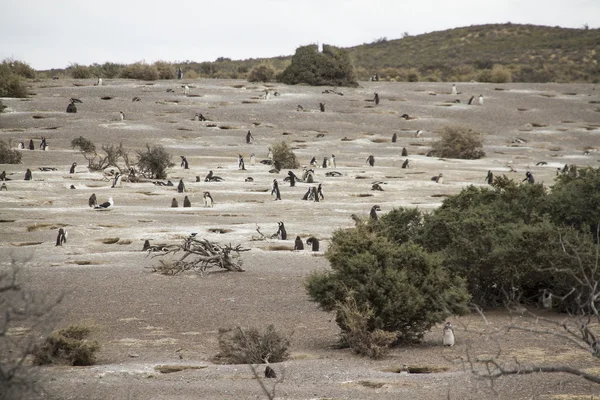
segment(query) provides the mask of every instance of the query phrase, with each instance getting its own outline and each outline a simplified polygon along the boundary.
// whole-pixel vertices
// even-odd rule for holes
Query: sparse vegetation
[[[289,350],[290,343],[288,339],[276,331],[274,325],[270,325],[262,332],[255,328],[246,329],[239,327],[232,329],[219,329],[219,343],[220,353],[215,357],[225,363],[236,364],[252,364],[273,363],[285,361],[289,356]]]
[[[21,152],[17,150],[12,148],[10,141],[8,143],[4,140],[0,140],[0,164],[17,164],[21,163],[22,156]]]
[[[54,332],[46,338],[44,342],[35,348],[32,353],[34,357],[33,363],[36,365],[57,364],[63,364],[75,366],[80,366],[93,365],[96,360],[96,352],[100,349],[99,344],[95,341],[89,341],[88,338],[91,333],[91,328],[81,325],[71,325],[68,327]]]
[[[155,66],[140,62],[139,62],[125,66],[121,69],[120,76],[121,78],[130,79],[135,79],[152,81],[160,78],[159,69]]]
[[[291,169],[295,169],[300,167],[300,165],[295,154],[286,142],[282,141],[272,146],[273,160],[274,164],[278,162],[281,168]]]
[[[6,59],[0,64],[0,97],[26,98],[29,95],[23,79],[31,79],[35,77],[35,72],[33,69],[23,62]]]
[[[478,159],[484,156],[483,145],[483,139],[482,134],[469,128],[461,127],[445,127],[441,133],[439,138],[432,146],[433,154],[438,157],[448,158],[469,159]]]

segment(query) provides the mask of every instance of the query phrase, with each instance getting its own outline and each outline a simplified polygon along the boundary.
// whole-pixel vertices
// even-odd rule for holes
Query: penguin
[[[110,187],[112,188],[121,187],[122,185],[122,181],[121,183],[122,177],[122,176],[120,172],[117,172],[114,177],[112,186]]]
[[[409,159],[407,159],[403,162],[402,167],[402,169],[409,169]]]
[[[452,85],[451,94],[453,95],[457,95],[457,89],[456,84],[454,84]]]
[[[183,79],[183,72],[181,68],[178,68],[177,73],[177,79]]]
[[[73,162],[70,168],[69,172],[70,174],[74,174],[75,172],[75,168],[77,165],[77,163],[75,162]]]
[[[336,161],[335,156],[336,155],[332,154],[330,159],[331,161],[331,166],[334,168],[336,168]]]
[[[491,170],[488,170],[488,171],[487,175],[485,179],[487,183],[491,185],[493,182],[494,176]]]
[[[378,219],[377,211],[381,211],[381,210],[380,206],[376,205],[375,205],[371,208],[370,212],[370,216],[371,220],[375,221],[379,220]]]
[[[276,196],[275,200],[281,200],[279,187],[276,179],[274,179],[272,188],[271,195],[275,194]]]
[[[472,103],[475,97],[473,96],[472,95],[468,102],[468,105],[472,105]]]
[[[366,162],[372,167],[373,167],[375,163],[375,159],[373,155],[371,155],[367,158]]]
[[[375,183],[373,184],[372,185],[371,190],[374,191],[384,191],[384,190],[379,183]]]
[[[318,166],[317,165],[317,162],[316,157],[313,156],[310,162],[310,165],[314,167]]]
[[[268,153],[267,157],[269,160],[273,161],[273,152],[271,148],[267,149],[269,150]]]
[[[34,144],[33,139],[30,139],[29,146],[29,150],[35,150],[35,148]]]
[[[324,200],[324,196],[322,188],[322,184],[319,184],[317,188],[317,198],[320,197],[321,200]],[[319,200],[315,200],[317,201]]]
[[[207,191],[208,192],[204,192],[203,196],[204,202],[204,206],[207,207],[213,207],[214,203],[213,199],[210,193]]]
[[[188,197],[187,194],[184,199],[183,206],[184,207],[191,207],[191,202]]]
[[[62,228],[59,228],[56,240],[56,246],[62,246],[64,242],[65,244],[67,241],[68,234],[66,230]]]
[[[478,98],[479,105],[483,106],[484,102],[483,96],[480,94]]]
[[[0,191],[8,191],[8,189],[6,183],[5,184],[4,181],[0,187]]]
[[[275,372],[271,367],[267,365],[264,372],[265,378],[277,378],[277,376]]]
[[[401,154],[401,156],[406,157],[408,156],[408,152],[406,148],[403,148]]]
[[[310,186],[309,188],[302,198],[302,200],[309,200],[309,196],[310,197],[312,193],[312,189]]]
[[[397,133],[394,133],[392,137],[392,143],[396,143],[397,141]]]
[[[29,181],[27,180],[32,180],[32,173],[30,169],[27,169],[25,175],[24,180]]]
[[[70,189],[75,189],[77,188],[73,185],[70,185]]]
[[[320,110],[321,112],[325,112],[325,103],[319,103]]]
[[[45,150],[47,146],[46,138],[43,136],[42,135],[41,141],[39,147],[40,150]]]
[[[249,129],[246,135],[246,142],[247,144],[251,144],[252,143],[254,139],[252,134],[250,130]]]
[[[109,197],[108,201],[101,204],[96,205],[94,208],[97,209],[106,209],[114,205],[114,202],[112,197]]]
[[[374,94],[374,101],[376,105],[378,105],[380,101],[379,95],[376,91]]]
[[[521,181],[523,182],[527,181],[530,184],[534,184],[535,182],[535,180],[530,171],[526,172],[526,177]]]
[[[89,197],[88,201],[89,207],[94,208],[98,207],[97,206],[97,199],[95,193],[94,193]]]
[[[312,186],[314,187],[311,188],[312,192],[311,196],[313,200],[313,201],[318,202],[320,201],[318,193],[318,191],[317,187]]]
[[[302,105],[298,105],[297,107],[297,111],[304,111],[304,109]]]
[[[296,176],[292,171],[288,171],[288,175],[290,184],[290,187],[294,187],[295,186],[295,182],[297,177]]]
[[[189,164],[185,156],[180,156],[181,160],[181,162],[180,166],[184,168],[185,169],[189,169]]]
[[[103,81],[102,78],[98,77],[97,84],[97,86],[101,86],[103,85]]]
[[[254,179],[252,177],[249,177],[245,178],[244,182],[254,182]]]
[[[243,170],[245,170],[245,165],[243,157],[240,153],[238,156],[238,169]]]
[[[136,96],[137,97],[133,97],[132,100],[132,102],[137,102],[141,101],[141,98]]]
[[[0,173],[0,181],[4,181],[9,180],[11,180],[6,177],[6,171],[2,171],[2,173]]]
[[[319,241],[318,239],[314,237],[311,237],[306,240],[307,245],[311,245],[311,250],[315,252],[319,251]]]
[[[23,141],[21,141],[20,143],[19,141],[18,148],[20,150],[21,150],[25,149],[25,145]]]
[[[553,305],[552,296],[551,292],[546,289],[544,289],[541,299],[542,301],[543,308],[547,309],[551,309]]]
[[[120,111],[120,120],[123,121],[125,120],[125,113],[122,111]]]
[[[294,246],[294,250],[298,251],[300,250],[304,250],[304,246],[302,241],[300,237],[298,235],[295,240]]]
[[[283,222],[281,221],[277,223],[279,225],[277,233],[277,238],[280,240],[287,240],[287,233]]]
[[[328,164],[328,157],[324,157],[322,165],[322,168],[327,168]]]
[[[223,181],[223,178],[214,175],[212,170],[211,169],[205,178],[205,182],[219,182]]]
[[[203,114],[202,113],[196,113],[196,115],[195,116],[198,121],[203,122],[208,120],[203,116]]]
[[[185,192],[185,186],[182,179],[181,178],[177,187],[177,191],[178,193],[182,193]]]
[[[453,328],[450,322],[446,322],[446,323],[443,329],[443,346],[445,346],[452,347],[455,343],[455,338]]]
[[[437,176],[435,176],[430,179],[434,181],[437,182],[435,183],[442,184],[443,182],[443,174],[441,173]]]
[[[171,204],[171,208],[178,208],[178,202],[176,198],[173,198]]]
[[[406,120],[408,120],[412,118],[407,114],[402,114],[401,117],[402,118]]]
[[[184,90],[184,95],[189,95],[190,93],[190,89],[188,85],[187,84],[183,86]]]
[[[251,166],[255,166],[256,160],[255,153],[251,153],[250,158],[250,162]]]

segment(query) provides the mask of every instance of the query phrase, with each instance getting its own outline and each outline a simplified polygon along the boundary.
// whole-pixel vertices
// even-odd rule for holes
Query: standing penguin
[[[177,187],[177,192],[179,193],[183,193],[185,190],[185,186],[182,179],[181,178]]]
[[[409,159],[407,159],[403,162],[402,167],[402,169],[408,169],[409,167]]]
[[[296,176],[292,171],[288,171],[288,174],[290,183],[290,187],[294,187],[295,186]]]
[[[319,241],[318,239],[314,237],[311,237],[306,240],[307,245],[311,245],[312,252],[313,251],[319,251]]]
[[[454,84],[452,85],[451,94],[453,95],[457,95],[457,89],[456,84]]]
[[[97,199],[95,193],[93,193],[89,198],[88,202],[89,206],[89,207],[94,208],[98,205],[97,203]]]
[[[187,194],[184,199],[183,206],[184,207],[191,207],[191,202],[188,197]]]
[[[176,198],[173,198],[171,204],[171,208],[178,208],[178,202]]]
[[[483,96],[480,94],[478,99],[479,105],[483,106],[484,102]]]
[[[32,180],[32,173],[30,169],[27,169],[25,175],[24,180]]]
[[[283,222],[281,220],[279,223],[278,221],[279,228],[278,226],[277,236],[279,240],[287,240],[287,233]]]
[[[75,172],[75,168],[77,164],[76,162],[73,162],[70,168],[69,174],[70,172],[70,174],[74,174]]]
[[[334,168],[336,168],[336,161],[335,156],[336,155],[332,154],[330,159],[331,163],[331,166]]]
[[[255,153],[251,153],[250,158],[250,162],[251,166],[254,166],[256,161]]]
[[[374,166],[375,162],[375,157],[372,155],[371,155],[367,158],[366,162],[372,167]]]
[[[377,211],[381,211],[381,210],[380,206],[376,205],[375,205],[371,208],[370,213],[370,217],[373,221],[377,221],[378,219]]]
[[[62,228],[61,227],[58,231],[58,233],[56,241],[56,246],[62,246],[62,244],[67,242],[67,238],[68,234],[66,230]]]
[[[446,323],[443,329],[443,345],[446,346],[452,347],[455,343],[455,338],[453,328],[450,322],[446,322]]]
[[[238,156],[238,169],[243,170],[245,170],[245,165],[243,157],[240,153]]]
[[[473,96],[469,99],[468,104],[468,105],[472,105],[472,103],[475,97]]]
[[[35,150],[35,146],[33,140],[34,139],[30,139],[29,146],[29,150]]]
[[[185,169],[189,169],[189,164],[186,157],[184,156],[180,156],[181,158],[181,162],[180,166],[184,168]]]
[[[320,110],[321,112],[325,112],[325,103],[319,103]]]
[[[551,309],[553,304],[551,292],[546,289],[544,289],[541,299],[542,300],[542,304],[545,309]]]
[[[304,250],[304,246],[302,241],[300,237],[298,235],[295,240],[294,246],[294,250]]]
[[[210,193],[210,192],[206,191],[208,192],[204,192],[203,196],[204,202],[204,206],[207,207],[213,207],[214,203],[213,199]]]
[[[317,199],[319,196],[321,200],[324,200],[324,196],[322,188],[322,184],[319,184],[317,188]]]
[[[374,101],[376,105],[378,105],[380,101],[379,95],[376,91],[375,93],[374,96]]]
[[[401,154],[401,156],[406,157],[408,156],[408,152],[406,148],[403,148]]]
[[[486,183],[487,183],[491,185],[493,182],[494,176],[491,170],[488,170],[488,172],[486,178],[485,177]]]
[[[251,144],[254,140],[253,136],[250,130],[249,130],[246,135],[246,142],[247,144]]]
[[[392,143],[396,143],[397,141],[397,133],[394,133],[392,137]]]
[[[120,120],[123,121],[125,120],[125,113],[122,111],[120,111]]]
[[[526,181],[530,184],[534,184],[535,182],[535,180],[531,172],[527,171],[529,172],[526,172],[526,177],[521,181],[524,182]]]
[[[271,195],[275,194],[276,195],[276,199],[274,200],[281,200],[279,186],[278,188],[278,183],[276,179],[274,179],[272,188]]]

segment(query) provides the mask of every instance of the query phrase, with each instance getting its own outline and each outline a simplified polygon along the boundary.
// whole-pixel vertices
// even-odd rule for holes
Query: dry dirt
[[[11,180],[0,194],[0,255],[5,266],[11,258],[28,259],[23,271],[28,287],[52,297],[66,294],[56,311],[56,328],[80,321],[94,326],[94,337],[102,345],[97,366],[88,367],[45,367],[40,370],[48,397],[67,399],[214,399],[266,398],[247,365],[217,365],[210,361],[218,351],[217,332],[220,327],[274,325],[292,338],[292,359],[272,366],[283,379],[276,386],[277,399],[416,399],[453,398],[574,399],[600,395],[600,387],[563,374],[510,377],[497,381],[494,389],[465,371],[466,349],[473,355],[493,354],[500,346],[504,358],[524,363],[562,363],[583,368],[598,367],[591,357],[559,338],[539,337],[522,331],[482,336],[486,326],[478,315],[450,319],[457,328],[457,345],[450,350],[441,347],[441,327],[434,327],[421,346],[395,349],[387,358],[375,362],[335,348],[338,330],[334,320],[308,299],[302,283],[311,271],[329,267],[322,253],[292,251],[295,236],[320,238],[323,251],[334,229],[353,226],[352,213],[366,217],[372,205],[378,204],[384,213],[399,206],[431,210],[468,185],[482,186],[488,169],[521,181],[529,168],[536,180],[550,187],[558,169],[566,164],[598,167],[600,140],[599,91],[592,85],[458,83],[459,96],[450,95],[451,84],[365,82],[357,89],[343,88],[344,96],[322,93],[326,88],[268,85],[281,95],[263,99],[265,86],[227,80],[183,80],[192,87],[190,96],[183,95],[182,81],[146,82],[108,79],[98,88],[90,81],[37,81],[30,99],[2,99],[9,112],[0,116],[0,138],[36,143],[36,151],[23,151],[23,164],[1,166]],[[184,199],[174,188],[127,182],[117,189],[99,172],[88,172],[86,159],[70,147],[71,140],[82,135],[98,145],[123,143],[126,148],[143,151],[146,144],[164,146],[178,165],[180,154],[188,158],[190,170],[175,166],[167,172],[174,184],[183,178],[192,208],[170,208],[172,198]],[[167,277],[154,274],[147,268],[157,262],[141,251],[145,238],[155,243],[176,243],[192,232],[215,242],[241,244],[251,250],[243,254],[246,272]],[[300,182],[294,189],[282,182],[288,170],[274,176],[259,160],[266,159],[269,145],[287,140],[304,166],[315,155],[320,165],[324,157],[335,153],[340,178],[324,177],[330,169],[316,168],[315,180],[323,185],[325,200],[318,203],[300,200],[308,186]],[[425,157],[438,130],[447,125],[463,125],[485,133],[485,159],[470,161]],[[444,373],[402,375],[388,371],[404,365],[448,368]],[[289,240],[257,240],[256,224],[269,236],[277,230],[277,221],[285,221]],[[91,210],[86,201],[93,192],[101,203],[113,196],[115,205],[105,213]],[[499,328],[520,317],[497,311],[487,314],[492,328]],[[165,374],[155,368],[161,365],[204,367]],[[210,169],[225,180],[217,183],[196,182],[196,176],[204,177]],[[63,225],[69,232],[67,244],[55,247],[56,231]],[[283,201],[275,201],[269,190],[274,177],[279,180]],[[77,114],[64,113],[70,97],[81,98]],[[202,193],[208,189],[215,199],[214,209],[202,206]],[[407,148],[412,168],[401,170],[403,146]],[[485,105],[466,105],[469,96],[483,94]],[[247,171],[237,170],[238,153],[245,157]],[[382,193],[369,190],[374,181],[384,181]],[[41,136],[47,137],[49,151],[38,151]],[[247,145],[244,134],[251,129],[256,143]],[[193,121],[194,113],[202,112],[209,122]],[[444,184],[437,184],[429,178],[443,172]],[[23,181],[26,168],[33,170],[33,181]],[[364,162],[371,153],[377,159],[373,168]],[[381,104],[374,106],[372,93],[380,94]],[[69,174],[70,164],[77,161],[76,174]],[[256,153],[257,165],[250,165],[250,153]],[[41,172],[39,167],[54,167],[57,171]],[[326,102],[326,112],[319,112],[319,102]],[[119,238],[114,244],[103,244],[108,238]],[[509,173],[508,162],[518,171]],[[390,142],[396,132],[398,143]],[[227,233],[213,233],[214,227]],[[127,117],[120,122],[119,111]],[[415,119],[400,118],[406,113]]]

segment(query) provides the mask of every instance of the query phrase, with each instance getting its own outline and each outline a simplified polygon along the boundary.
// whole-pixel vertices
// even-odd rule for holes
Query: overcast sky
[[[108,0],[98,1],[76,0],[8,0],[0,8],[0,59],[11,58],[27,62],[35,69],[65,68],[73,63],[87,65],[106,62],[129,63],[140,61],[213,61],[219,57],[242,59],[292,55],[298,46],[314,43],[324,43],[342,47],[347,47],[371,42],[379,38],[398,39],[405,32],[414,35],[464,26],[506,22],[579,28],[587,23],[591,29],[600,27],[600,0],[416,0],[412,1],[388,0],[180,0],[163,1],[143,0]]]

